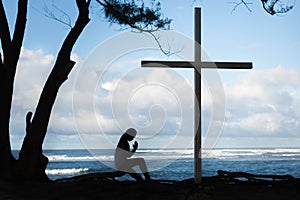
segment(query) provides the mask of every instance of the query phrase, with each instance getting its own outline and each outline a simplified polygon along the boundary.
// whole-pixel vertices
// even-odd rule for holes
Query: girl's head
[[[124,134],[125,136],[126,134],[126,139],[130,141],[132,141],[135,137],[137,135],[137,131],[133,128],[129,128],[129,130],[128,128]]]

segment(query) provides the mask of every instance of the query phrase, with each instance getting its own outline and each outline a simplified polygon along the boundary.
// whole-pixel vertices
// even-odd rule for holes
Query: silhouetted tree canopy
[[[263,5],[264,10],[270,14],[272,15],[280,13],[286,13],[291,10],[294,6],[295,4],[295,0],[261,0]]]
[[[133,28],[142,31],[152,32],[161,29],[169,29],[171,21],[171,19],[165,18],[162,17],[161,6],[160,2],[156,2],[155,0],[151,0],[150,6],[146,6],[144,2],[140,0],[109,0],[111,1],[103,0],[96,0],[99,4],[103,6],[103,10],[105,15],[109,22],[114,23],[120,24],[122,27],[127,25]]]

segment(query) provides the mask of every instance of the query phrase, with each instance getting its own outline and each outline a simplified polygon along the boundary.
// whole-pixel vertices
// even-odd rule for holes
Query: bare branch
[[[70,28],[72,28],[72,23],[70,18],[68,14],[64,11],[59,8],[53,4],[52,5],[52,6],[54,9],[55,10],[61,15],[59,17],[58,14],[54,13],[52,10],[47,7],[44,8],[44,12],[46,13],[43,15],[49,18],[59,22],[65,25]]]
[[[171,47],[169,44],[167,49],[163,48],[163,47],[159,39],[160,39],[159,36],[155,35],[155,33],[150,31],[145,33],[149,34],[152,38],[153,36],[153,38],[157,44],[159,49],[160,49],[161,52],[167,56],[171,56],[178,53],[182,51],[182,49],[175,51],[173,51],[172,52]]]
[[[53,4],[50,5],[54,8],[52,9],[48,8],[50,7],[45,6],[43,10],[45,12],[42,12],[37,9],[35,10],[44,16],[51,19],[56,21],[67,26],[68,28],[72,28],[72,23],[69,15],[64,11]]]
[[[171,52],[170,48],[166,50],[166,49],[163,48],[159,40],[159,36],[158,38],[153,32],[149,32],[147,33],[151,35],[149,36],[152,36],[157,44],[161,52],[165,54],[166,56],[170,56],[176,53],[172,52]]]
[[[231,14],[241,5],[243,5],[247,8],[249,12],[253,12],[252,11],[248,5],[253,4],[249,2],[245,2],[244,0],[239,1],[241,2],[231,2],[229,3],[235,4],[234,8],[232,9]]]
[[[76,42],[78,38],[87,24],[88,24],[90,20],[89,17],[89,9],[90,1],[80,0],[76,0],[77,7],[79,11],[79,13],[74,26],[70,31],[67,36],[63,43],[61,48],[58,54],[56,63],[58,60],[67,58],[68,56],[70,59],[72,49]]]

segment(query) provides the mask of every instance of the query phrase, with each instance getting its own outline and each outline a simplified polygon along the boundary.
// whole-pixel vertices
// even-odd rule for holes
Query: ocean
[[[236,149],[222,149],[202,150],[202,176],[212,176],[217,175],[217,170],[236,171],[241,171],[256,174],[275,174],[279,175],[288,174],[300,179],[300,148],[258,148],[254,149],[248,148]],[[104,149],[99,150],[44,150],[44,154],[49,158],[49,163],[46,170],[47,175],[53,180],[90,173],[101,172],[107,172],[114,171],[113,166],[113,154],[114,150]],[[140,149],[135,153],[135,157],[144,157],[149,168],[150,174],[153,179],[176,180],[181,180],[193,178],[194,170],[194,158],[193,149]],[[122,180],[132,180],[129,174],[117,179]],[[16,150],[14,153],[17,154]]]

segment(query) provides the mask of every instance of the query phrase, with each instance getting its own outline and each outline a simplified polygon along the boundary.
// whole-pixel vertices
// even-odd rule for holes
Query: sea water
[[[300,148],[266,148],[252,149],[222,149],[202,150],[202,176],[212,176],[217,175],[217,170],[236,171],[241,171],[256,174],[275,174],[280,175],[289,174],[300,179]],[[113,154],[114,150],[104,149],[98,150],[44,150],[44,154],[49,158],[49,163],[47,167],[46,172],[50,179],[58,179],[90,173],[114,171],[113,164]],[[150,170],[150,174],[153,179],[176,180],[181,180],[193,178],[194,170],[194,155],[192,149],[139,149],[134,156],[137,157],[144,157]],[[131,180],[131,176],[125,175],[119,180]]]

